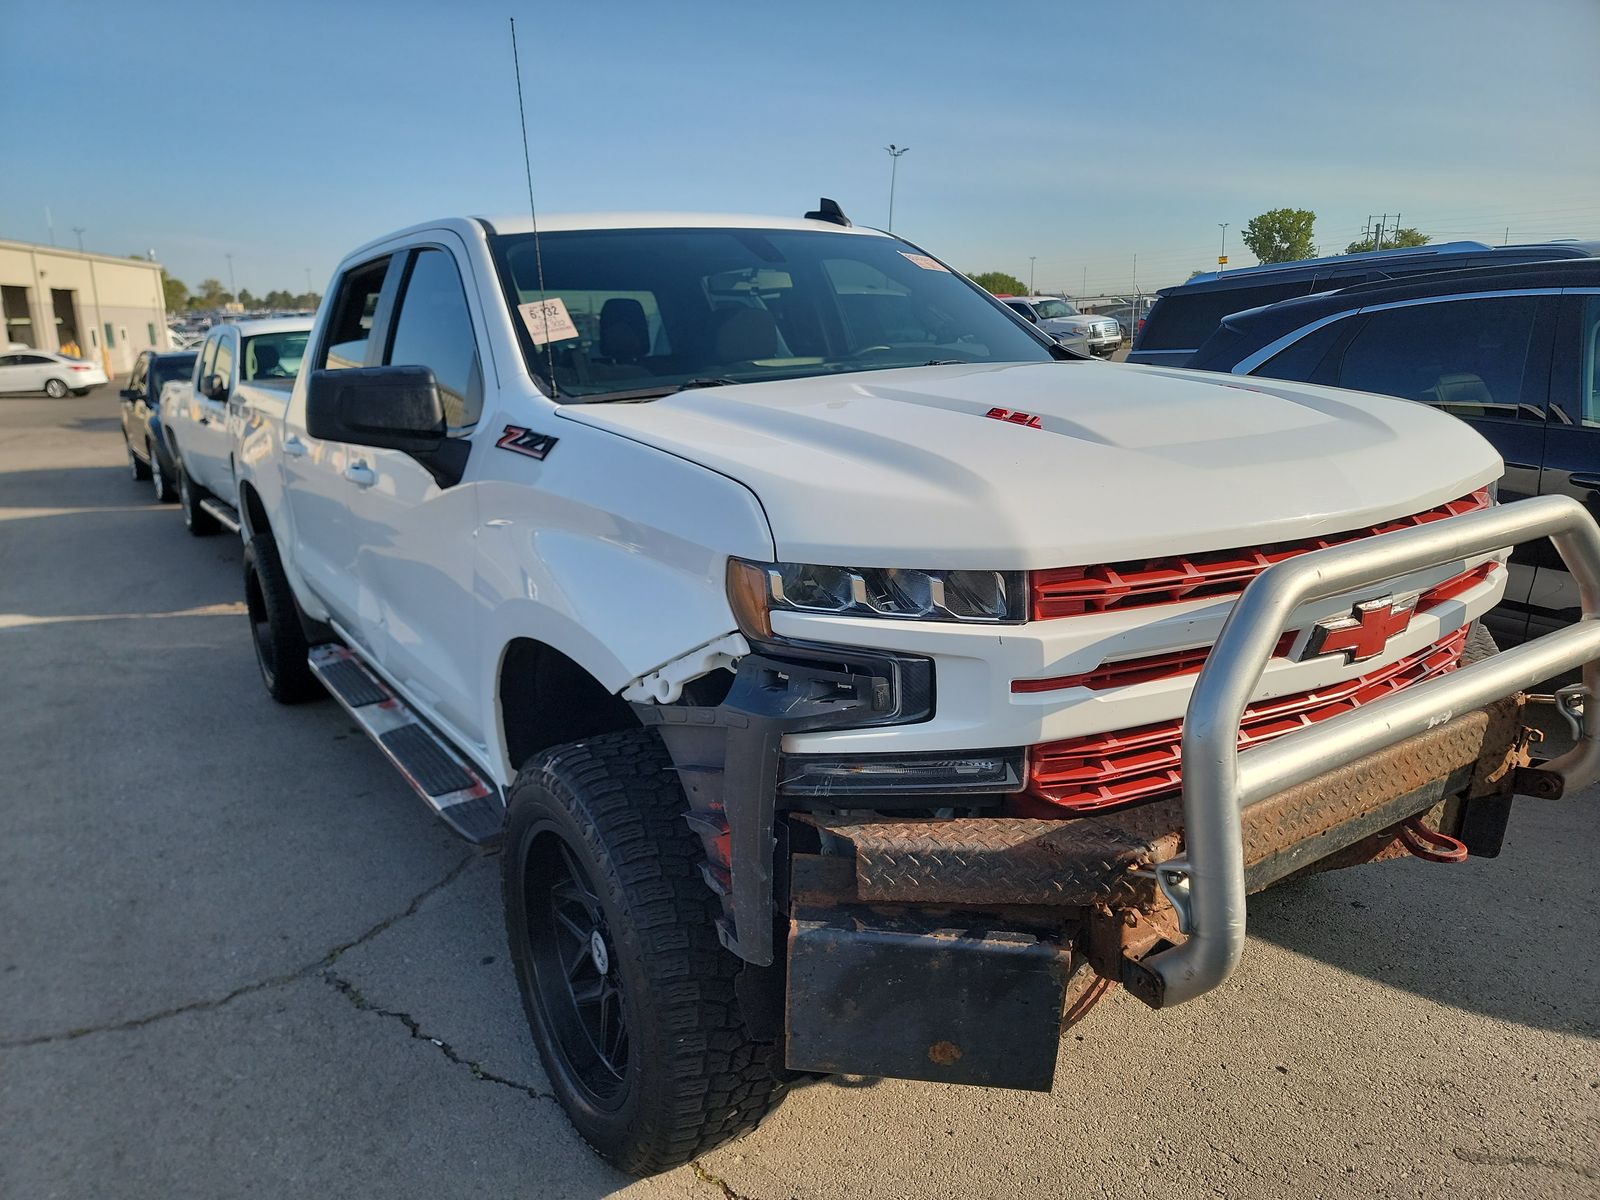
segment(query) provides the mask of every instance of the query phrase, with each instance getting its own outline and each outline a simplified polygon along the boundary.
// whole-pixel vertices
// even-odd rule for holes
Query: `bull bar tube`
[[[1390,746],[1461,714],[1581,665],[1586,699],[1600,695],[1600,528],[1582,505],[1569,497],[1544,495],[1300,555],[1268,567],[1239,596],[1197,678],[1184,719],[1181,748],[1185,852],[1152,868],[1162,891],[1177,911],[1185,940],[1146,959],[1143,964],[1159,981],[1159,1008],[1182,1003],[1217,987],[1240,962],[1246,931],[1246,890],[1242,837],[1243,809],[1336,766]],[[1574,625],[1240,753],[1241,720],[1282,633],[1300,606],[1467,557],[1493,553],[1543,536],[1551,539],[1578,585],[1583,615]],[[1600,776],[1600,703],[1592,699],[1583,708],[1582,728],[1572,751],[1538,767],[1560,785],[1555,794],[1576,790]]]

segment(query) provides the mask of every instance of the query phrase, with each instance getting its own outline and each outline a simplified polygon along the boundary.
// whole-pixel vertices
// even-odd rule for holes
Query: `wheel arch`
[[[495,685],[497,747],[509,778],[534,755],[553,746],[603,734],[642,727],[631,706],[574,658],[548,643],[529,637],[516,637],[507,642],[499,654]]]

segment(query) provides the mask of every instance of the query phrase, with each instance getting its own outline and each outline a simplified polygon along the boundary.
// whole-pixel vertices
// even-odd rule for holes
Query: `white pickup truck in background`
[[[280,420],[303,359],[312,323],[300,318],[229,322],[212,326],[199,350],[191,382],[169,384],[160,397],[163,429],[177,472],[176,489],[187,529],[199,537],[224,527],[237,531],[235,453],[249,427],[264,420]]]
[[[234,421],[235,449],[179,428],[189,485],[240,500],[246,604],[265,686],[286,704],[332,693],[438,815],[470,842],[500,845],[508,944],[532,1032],[557,1097],[589,1144],[626,1171],[657,1171],[753,1127],[798,1072],[849,1073],[1048,1090],[1066,1025],[1113,982],[1156,1009],[1188,1001],[1227,979],[1244,947],[1246,895],[1294,874],[1410,854],[1442,861],[1497,854],[1516,792],[1556,795],[1596,777],[1595,704],[1571,756],[1532,760],[1519,691],[1572,666],[1599,686],[1600,624],[1590,620],[1499,654],[1476,623],[1503,595],[1506,546],[1549,535],[1600,606],[1600,531],[1576,501],[1548,496],[1497,507],[1498,455],[1464,423],[1416,404],[1322,387],[1085,363],[914,244],[851,223],[827,200],[805,219],[658,214],[528,221],[449,218],[364,245],[339,265],[282,415]],[[234,373],[259,331],[244,324],[209,341],[197,377],[247,391]],[[1165,1069],[1157,1024],[1151,1027],[1150,1070]]]

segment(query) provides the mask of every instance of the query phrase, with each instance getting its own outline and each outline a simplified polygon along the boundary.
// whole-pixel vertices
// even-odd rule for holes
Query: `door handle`
[[[343,475],[345,479],[363,488],[372,486],[376,481],[376,472],[363,461],[359,460],[348,464],[344,467]]]
[[[210,418],[204,415],[200,415],[197,419],[197,424],[202,425],[210,425]]]
[[[1574,474],[1568,477],[1571,486],[1579,489],[1591,491],[1600,491],[1600,476]]]
[[[296,457],[304,457],[308,452],[307,445],[295,435],[289,435],[283,442],[283,451],[287,456]]]

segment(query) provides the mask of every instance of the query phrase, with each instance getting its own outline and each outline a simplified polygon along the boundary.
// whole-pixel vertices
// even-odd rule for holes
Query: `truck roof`
[[[555,214],[541,217],[538,223],[540,232],[591,230],[664,228],[751,228],[847,232],[873,236],[890,236],[877,230],[805,218],[742,214],[691,212],[614,212],[596,213]],[[533,222],[527,214],[476,217],[498,234],[533,233]]]
[[[242,336],[252,336],[269,333],[310,331],[314,320],[309,317],[293,317],[291,318],[265,318],[218,322],[210,328],[214,330],[223,327],[232,327],[238,330]]]

